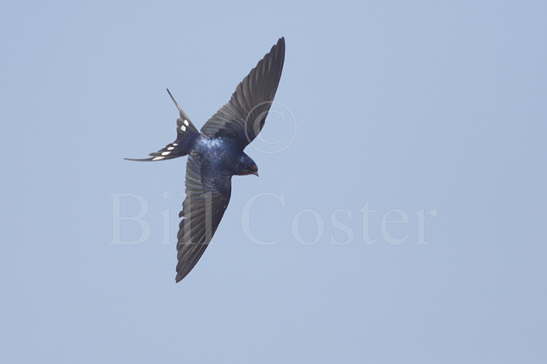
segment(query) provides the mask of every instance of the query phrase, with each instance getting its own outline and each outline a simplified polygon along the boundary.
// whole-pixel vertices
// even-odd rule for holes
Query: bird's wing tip
[[[147,161],[151,161],[154,159],[150,158],[122,158],[125,160],[130,161],[143,162]]]

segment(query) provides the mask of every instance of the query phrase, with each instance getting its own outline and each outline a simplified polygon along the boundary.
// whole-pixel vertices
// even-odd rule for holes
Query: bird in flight
[[[177,137],[173,142],[156,152],[150,153],[150,157],[142,159],[125,158],[132,161],[161,161],[188,155],[185,180],[186,188],[186,197],[179,215],[182,219],[179,225],[177,248],[176,282],[181,281],[193,268],[201,257],[216,231],[229,202],[231,193],[231,178],[235,175],[258,175],[258,166],[244,151],[245,147],[254,140],[263,127],[278,87],[284,63],[285,49],[285,42],[283,36],[239,84],[228,102],[223,106],[198,130],[167,88],[168,93],[180,113],[177,122]]]

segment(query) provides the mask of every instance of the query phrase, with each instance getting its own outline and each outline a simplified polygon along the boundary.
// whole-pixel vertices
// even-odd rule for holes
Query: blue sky
[[[396,363],[544,363],[547,359],[546,224],[546,111],[547,5],[540,1],[381,1],[313,3],[277,2],[101,2],[25,1],[0,5],[2,52],[0,64],[4,156],[9,168],[3,180],[5,229],[2,259],[2,362],[20,363],[40,361],[66,363],[126,362],[265,363],[293,362]],[[169,86],[198,127],[226,101],[238,83],[281,35],[287,38],[286,64],[274,108],[259,139],[246,150],[259,165],[261,177],[234,177],[232,201],[218,231],[197,268],[180,284],[174,284],[177,214],[184,196],[184,159],[146,164],[123,162],[122,157],[140,157],[163,146],[174,138],[176,111],[164,90]]]

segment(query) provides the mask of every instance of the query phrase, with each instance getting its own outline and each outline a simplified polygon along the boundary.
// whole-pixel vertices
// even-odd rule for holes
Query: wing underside
[[[206,123],[201,130],[203,134],[211,137],[226,136],[237,139],[243,148],[254,140],[263,127],[266,118],[274,99],[278,86],[283,68],[285,52],[285,39],[281,37],[278,41],[241,82],[232,95],[230,101],[217,111]]]
[[[183,203],[183,208],[179,216],[183,218],[179,226],[177,249],[177,257],[178,261],[176,269],[177,273],[176,278],[177,283],[183,279],[193,268],[201,257],[217,229],[229,202],[231,190],[231,176],[211,176],[201,162],[199,155],[191,155],[187,162],[186,183],[186,197]]]

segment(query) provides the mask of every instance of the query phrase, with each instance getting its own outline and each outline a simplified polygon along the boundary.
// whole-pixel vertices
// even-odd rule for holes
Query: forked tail
[[[188,116],[179,105],[171,93],[169,89],[166,90],[177,108],[179,112],[179,116],[177,120],[177,137],[175,141],[167,145],[163,148],[156,152],[150,153],[148,158],[137,159],[133,158],[125,158],[126,160],[135,161],[157,161],[171,159],[187,155],[191,150],[196,140],[200,134],[198,130],[191,121]]]

